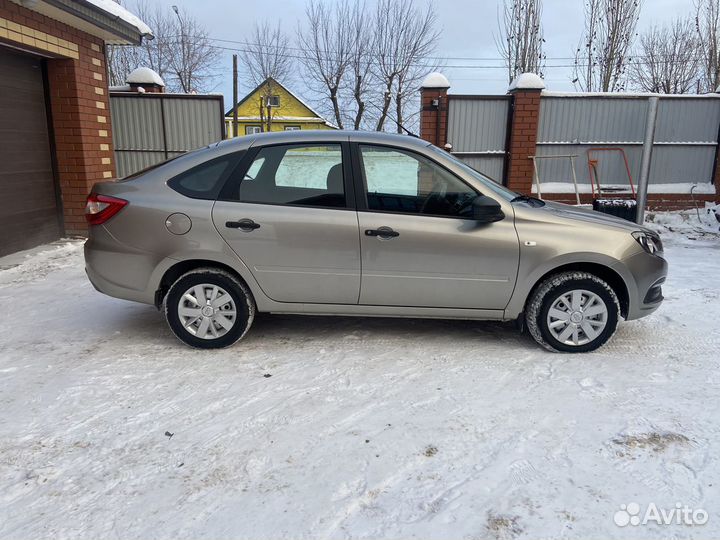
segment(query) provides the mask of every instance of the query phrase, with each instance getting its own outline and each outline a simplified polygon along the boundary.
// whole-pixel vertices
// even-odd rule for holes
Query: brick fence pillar
[[[428,75],[424,80],[421,87],[421,105],[420,138],[425,140],[441,148],[447,143],[448,91],[450,85],[446,77],[439,73],[435,72]]]
[[[541,93],[545,86],[541,78],[533,73],[525,73],[517,77],[510,86],[509,92],[512,96],[512,118],[509,139],[507,185],[512,190],[526,194],[531,194],[533,178],[533,167],[532,160],[528,157],[535,155],[538,129]]]

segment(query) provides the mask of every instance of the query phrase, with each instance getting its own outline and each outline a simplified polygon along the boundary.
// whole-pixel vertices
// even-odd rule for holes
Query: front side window
[[[240,202],[329,207],[346,207],[341,146],[336,144],[328,145],[284,145],[261,148],[249,166],[240,184],[237,198]]]
[[[360,145],[361,159],[366,186],[367,208],[372,211],[394,212],[465,218],[472,218],[472,201],[479,194],[451,173],[423,156],[403,150],[369,145]]]

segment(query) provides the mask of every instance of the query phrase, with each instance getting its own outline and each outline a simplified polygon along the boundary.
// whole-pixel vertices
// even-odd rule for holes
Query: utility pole
[[[237,61],[238,59],[237,54],[233,54],[233,125],[233,137],[238,137],[238,113],[237,109],[238,95],[238,78]]]

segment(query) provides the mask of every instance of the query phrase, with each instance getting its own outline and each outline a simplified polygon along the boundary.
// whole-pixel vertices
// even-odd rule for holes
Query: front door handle
[[[259,228],[262,226],[251,219],[245,218],[238,221],[227,221],[224,225],[228,228],[240,229],[244,231],[249,232]]]
[[[365,235],[378,237],[382,239],[386,239],[398,237],[400,233],[395,231],[391,228],[386,226],[382,226],[377,229],[371,229],[365,230]]]

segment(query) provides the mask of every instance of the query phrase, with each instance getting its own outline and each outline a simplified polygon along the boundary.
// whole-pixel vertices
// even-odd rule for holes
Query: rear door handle
[[[224,225],[228,228],[240,229],[244,231],[249,232],[259,228],[262,226],[251,219],[245,218],[237,221],[227,221]]]
[[[365,230],[365,236],[373,236],[385,239],[393,238],[397,237],[401,234],[395,231],[391,228],[386,226],[382,226],[377,229],[369,229]]]

